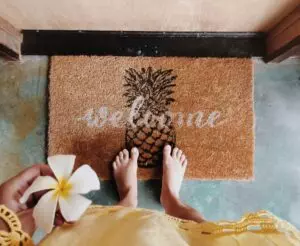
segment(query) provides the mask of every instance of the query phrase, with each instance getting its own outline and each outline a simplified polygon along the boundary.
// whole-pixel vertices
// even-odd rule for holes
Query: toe
[[[115,161],[117,166],[121,165],[121,161],[119,156],[117,156]]]
[[[172,152],[172,157],[175,158],[177,157],[178,149],[179,148],[175,147]]]
[[[163,153],[164,155],[164,159],[165,158],[171,155],[171,146],[170,145],[166,145],[164,148]]]
[[[139,152],[137,148],[135,147],[131,149],[131,159],[137,161],[139,154]]]
[[[126,161],[128,161],[129,157],[129,153],[127,149],[124,149],[123,152],[123,159]]]
[[[123,151],[122,151],[119,153],[119,157],[122,162],[124,158],[124,156]]]
[[[183,153],[180,158],[180,163],[183,164],[186,159],[185,155]]]
[[[187,163],[188,165],[187,159],[185,159],[182,165],[185,170],[187,166]]]
[[[181,157],[183,152],[181,152],[183,151],[179,149],[177,153],[177,158],[179,161]]]
[[[117,169],[117,165],[116,162],[113,162],[113,169],[116,170]]]

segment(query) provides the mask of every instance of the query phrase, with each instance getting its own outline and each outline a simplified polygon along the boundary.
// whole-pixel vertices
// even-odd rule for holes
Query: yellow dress
[[[201,246],[230,245],[247,245],[251,246],[278,245],[282,246],[289,245],[300,245],[300,235],[296,228],[285,221],[281,220],[268,212],[264,211],[244,216],[239,222],[227,222],[225,221],[216,223],[210,222],[198,223],[191,221],[181,220],[162,213],[144,209],[135,209],[115,206],[115,207],[91,206],[81,219],[73,225],[67,225],[57,228],[42,241],[39,245],[46,246],[69,245],[76,246],[92,246],[96,245],[107,246],[129,245],[136,246],[152,246],[157,245],[161,246],[168,245],[172,246],[181,245]]]

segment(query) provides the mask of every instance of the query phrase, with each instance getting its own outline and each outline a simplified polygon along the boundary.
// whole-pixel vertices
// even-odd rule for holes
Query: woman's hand
[[[44,165],[35,165],[31,167],[26,169],[22,172],[16,176],[10,179],[4,183],[0,186],[0,204],[4,205],[18,215],[19,218],[22,224],[22,229],[30,235],[32,235],[36,229],[33,217],[32,216],[33,208],[36,204],[43,193],[36,193],[31,196],[26,204],[21,204],[19,201],[25,192],[35,179],[39,176],[52,176],[53,174],[49,166],[42,164]],[[4,224],[0,222],[0,230],[4,228]],[[58,223],[59,225],[59,218]]]

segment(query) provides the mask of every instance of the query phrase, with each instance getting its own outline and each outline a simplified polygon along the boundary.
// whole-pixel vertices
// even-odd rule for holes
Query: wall
[[[27,29],[79,29],[102,30],[140,30],[163,31],[266,31],[276,23],[296,6],[299,0],[84,0],[32,0],[28,1],[20,0],[0,0],[0,15],[18,28]]]

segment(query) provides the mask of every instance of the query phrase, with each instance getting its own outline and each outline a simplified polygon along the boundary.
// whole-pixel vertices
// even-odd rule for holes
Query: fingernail
[[[22,210],[26,210],[27,209],[27,205],[25,204],[21,204],[20,207]]]

